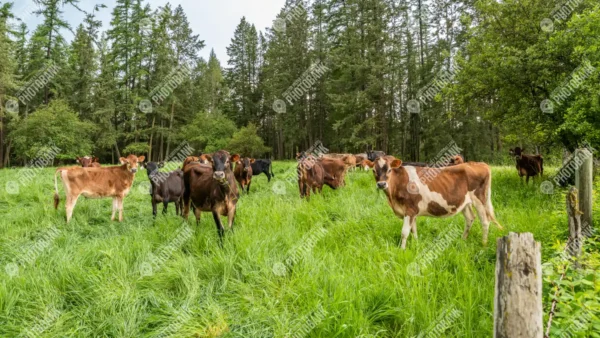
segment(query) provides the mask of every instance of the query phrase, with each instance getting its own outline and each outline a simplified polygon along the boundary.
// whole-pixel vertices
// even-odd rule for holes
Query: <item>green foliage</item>
[[[261,156],[272,150],[270,148],[265,146],[264,142],[260,136],[259,137],[257,127],[251,123],[247,126],[242,128],[238,131],[234,133],[228,145],[228,149],[233,153],[237,153],[244,157],[248,156],[253,157]]]
[[[123,155],[133,154],[140,155],[145,154],[147,153],[149,149],[149,145],[146,143],[140,142],[136,142],[138,143],[132,143],[123,149]]]
[[[95,129],[92,123],[81,121],[76,113],[72,111],[66,102],[58,100],[50,102],[50,105],[40,107],[36,112],[21,120],[12,122],[12,130],[9,136],[16,155],[15,158],[19,160],[25,160],[33,158],[42,149],[54,145],[61,150],[56,159],[72,160],[78,156],[83,156],[91,154],[93,145],[91,136]]]
[[[219,150],[226,149],[230,139],[233,136],[237,129],[234,122],[229,119],[219,112],[212,113],[201,113],[197,114],[193,121],[183,128],[183,134],[192,147],[207,153],[211,153]]]

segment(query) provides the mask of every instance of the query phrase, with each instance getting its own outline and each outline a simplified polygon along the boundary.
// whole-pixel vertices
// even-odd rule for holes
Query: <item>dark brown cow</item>
[[[245,157],[236,162],[236,165],[234,171],[234,175],[236,180],[240,186],[243,193],[245,187],[248,194],[249,194],[250,187],[252,179],[253,173],[252,164],[256,160]]]
[[[462,212],[466,222],[463,238],[466,239],[474,219],[472,205],[476,208],[483,230],[483,243],[487,244],[489,221],[496,223],[501,230],[502,228],[496,220],[491,200],[491,170],[487,164],[474,162],[449,167],[431,168],[403,166],[402,161],[398,159],[390,161],[380,157],[375,163],[373,171],[378,188],[385,191],[390,206],[396,215],[404,220],[402,231],[402,249],[406,248],[406,241],[411,231],[417,239],[417,228],[416,217],[421,216],[446,217]],[[421,177],[433,177],[433,179],[422,181]]]
[[[144,162],[145,156],[130,155],[126,158],[120,158],[122,165],[114,167],[92,168],[82,168],[78,167],[62,168],[58,168],[55,173],[55,186],[54,205],[55,209],[58,207],[60,200],[58,192],[57,174],[60,174],[66,194],[66,215],[67,223],[71,220],[72,216],[73,210],[80,195],[90,198],[113,198],[113,209],[111,220],[114,220],[117,209],[119,210],[119,221],[123,221],[123,199],[128,193],[131,187],[138,168],[138,164]]]
[[[526,175],[526,183],[528,183],[530,177],[535,177],[539,175],[542,177],[543,173],[543,158],[539,155],[527,155],[523,154],[524,149],[519,148],[521,147],[517,147],[514,149],[510,149],[509,154],[515,158],[517,170],[522,182],[522,177]]]
[[[159,169],[164,167],[164,163],[162,162],[158,164],[154,162],[150,162],[146,164],[147,173],[151,184],[150,194],[153,212],[153,216],[156,217],[157,213],[157,203],[163,203],[163,215],[167,212],[168,203],[174,203],[176,208],[176,215],[182,214],[183,210],[183,200],[184,188],[183,171],[179,169],[171,172],[160,172]]]
[[[326,172],[321,161],[310,155],[299,160],[298,165],[298,181],[300,193],[300,196],[309,198],[311,191],[314,193],[321,193],[324,185],[329,185],[332,189],[336,189],[339,185],[335,179]]]
[[[226,151],[222,150],[211,155],[205,154],[201,156],[210,162],[210,165],[199,163],[191,163],[185,167],[184,174],[185,189],[184,196],[184,219],[188,219],[190,204],[195,207],[194,213],[198,224],[200,221],[202,211],[208,212],[212,212],[218,232],[221,245],[224,233],[224,228],[221,221],[220,216],[227,216],[229,229],[233,229],[236,211],[236,206],[239,195],[238,188],[231,167],[231,163],[239,160],[240,156],[236,154],[232,156]]]
[[[101,167],[100,163],[99,162],[99,158],[97,157],[86,156],[82,157],[78,157],[76,158],[83,168],[92,167]]]
[[[347,167],[344,161],[340,159],[324,158],[316,159],[322,166],[326,174],[324,178],[327,185],[338,187],[345,186],[345,176]]]

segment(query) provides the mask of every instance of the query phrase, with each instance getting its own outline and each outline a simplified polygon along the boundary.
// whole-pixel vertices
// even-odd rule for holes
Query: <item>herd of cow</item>
[[[328,154],[317,156],[307,153],[297,153],[297,173],[300,196],[309,198],[311,193],[321,192],[324,185],[336,189],[345,185],[345,175],[350,170],[373,170],[377,188],[385,192],[389,204],[395,214],[403,220],[401,248],[405,248],[407,239],[410,233],[417,238],[417,225],[416,220],[417,216],[447,217],[462,213],[465,219],[464,239],[466,239],[475,218],[473,206],[479,217],[483,231],[483,244],[487,243],[489,223],[493,222],[502,229],[495,217],[491,197],[492,176],[490,166],[482,162],[464,162],[461,155],[451,156],[443,166],[431,166],[426,163],[406,162],[379,151],[369,151],[363,154]],[[163,203],[163,213],[166,213],[168,203],[175,203],[176,213],[187,220],[191,207],[199,224],[202,212],[212,212],[221,242],[225,231],[220,216],[227,216],[229,229],[233,230],[236,212],[236,205],[240,194],[238,186],[249,194],[253,176],[264,173],[269,181],[273,175],[271,160],[255,160],[222,150],[211,154],[203,154],[186,158],[181,169],[166,173],[159,170],[164,163],[149,162],[145,164],[151,186],[150,193],[154,217],[157,213],[157,204]],[[112,221],[119,210],[119,221],[123,221],[123,199],[131,189],[137,169],[142,166],[146,156],[130,155],[126,158],[120,158],[121,166],[102,167],[96,158],[89,157],[77,158],[82,167],[59,167],[55,173],[54,207],[58,208],[59,202],[57,175],[61,176],[66,196],[66,215],[67,223],[71,220],[75,204],[81,195],[90,198],[113,198]],[[515,159],[519,175],[529,177],[543,174],[543,161],[540,155],[524,155],[522,149],[517,148],[510,153]]]

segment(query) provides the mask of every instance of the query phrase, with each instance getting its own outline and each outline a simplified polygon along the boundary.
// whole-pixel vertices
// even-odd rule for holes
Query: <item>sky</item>
[[[181,4],[187,16],[194,34],[198,34],[201,40],[205,40],[205,48],[199,52],[207,60],[213,47],[222,65],[227,65],[226,47],[230,44],[235,29],[244,15],[248,22],[255,24],[257,30],[264,31],[266,27],[272,26],[273,21],[284,4],[286,0],[149,0],[145,1],[150,4],[153,10],[169,2],[175,7]],[[28,14],[34,6],[32,0],[14,0],[14,13],[23,19],[31,32],[40,23],[40,19],[34,15]],[[117,0],[80,0],[80,6],[83,10],[91,12],[95,4],[104,3],[108,8],[102,9],[98,17],[103,23],[103,29],[108,29],[112,11]],[[64,17],[74,29],[83,21],[83,14],[72,8],[65,8]],[[67,31],[63,34],[66,39],[70,41],[73,34]]]

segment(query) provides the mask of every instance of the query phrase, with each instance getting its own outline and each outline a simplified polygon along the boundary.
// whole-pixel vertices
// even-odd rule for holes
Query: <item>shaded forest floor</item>
[[[477,219],[466,242],[452,234],[462,234],[464,223],[462,215],[446,219],[423,218],[418,219],[419,239],[409,238],[406,252],[399,249],[401,222],[392,212],[383,193],[376,190],[372,172],[350,172],[347,177],[347,186],[336,191],[325,187],[322,195],[313,196],[310,201],[300,200],[295,179],[284,184],[284,177],[296,175],[294,162],[274,162],[275,178],[269,184],[265,176],[254,177],[250,195],[243,195],[238,203],[235,234],[227,230],[223,249],[219,248],[215,225],[211,215],[204,213],[199,227],[192,220],[186,229],[171,203],[167,216],[160,215],[153,221],[146,170],[138,172],[132,191],[125,200],[124,223],[110,222],[112,201],[79,199],[71,224],[65,225],[64,196],[60,182],[61,202],[58,212],[53,209],[53,169],[44,169],[28,186],[20,186],[20,194],[8,194],[4,188],[8,181],[18,180],[18,170],[0,170],[0,336],[13,337],[28,330],[42,337],[148,337],[172,335],[176,337],[282,337],[286,336],[337,337],[410,337],[436,330],[435,326],[444,325],[445,337],[490,337],[493,329],[493,301],[496,239],[509,232],[531,232],[542,245],[543,261],[555,254],[554,244],[567,238],[568,229],[562,189],[549,196],[540,192],[539,184],[521,185],[514,167],[493,167],[493,201],[497,218],[506,229],[502,232],[492,225],[488,247],[481,246],[481,225]],[[441,238],[447,238],[435,255],[430,254],[418,273],[406,269],[412,263],[423,264],[432,244]],[[596,218],[600,214],[596,202]]]

